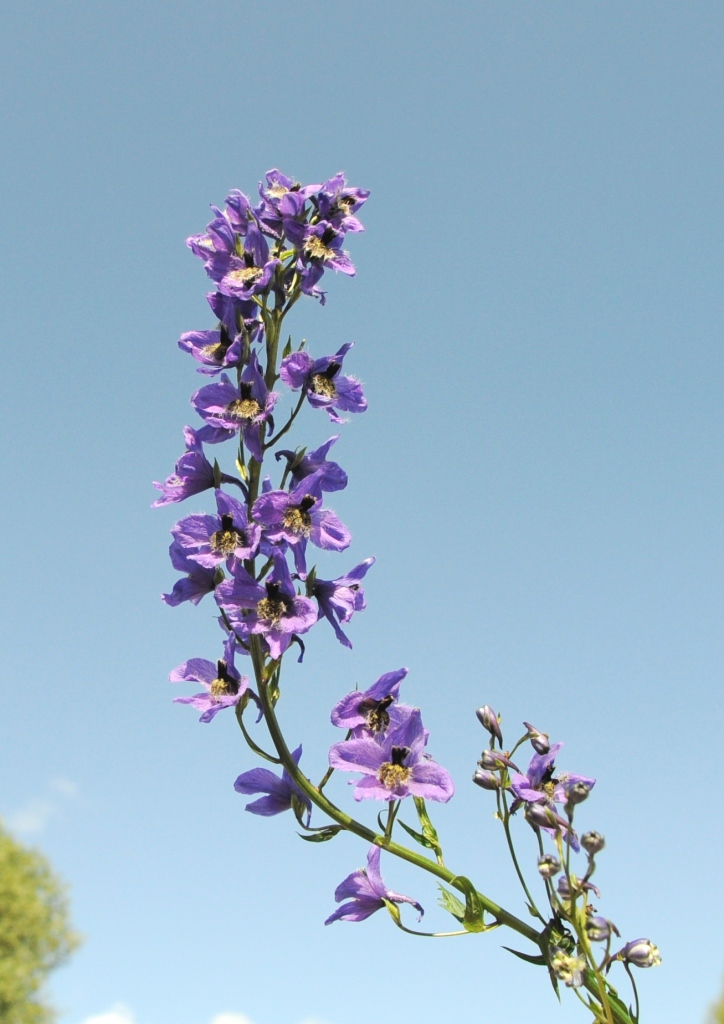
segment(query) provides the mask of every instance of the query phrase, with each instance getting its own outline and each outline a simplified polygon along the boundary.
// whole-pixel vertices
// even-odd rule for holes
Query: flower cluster
[[[281,340],[284,320],[301,296],[327,301],[320,282],[330,269],[352,277],[356,270],[343,246],[347,235],[364,231],[357,215],[369,196],[368,190],[348,186],[341,172],[321,184],[304,185],[274,169],[267,173],[256,201],[232,189],[203,232],[186,240],[214,286],[207,298],[216,325],[180,335],[179,348],[192,357],[206,382],[192,393],[190,403],[201,422],[184,428],[185,449],[170,476],[154,485],[160,493],[153,507],[165,507],[205,493],[207,510],[184,515],[171,529],[170,561],[180,576],[162,599],[171,607],[212,597],[223,634],[216,658],[193,657],[170,672],[173,683],[193,683],[201,692],[174,698],[197,709],[205,724],[230,707],[252,752],[278,767],[245,770],[235,779],[234,791],[254,798],[245,810],[268,818],[291,810],[305,840],[324,843],[345,829],[370,843],[366,867],[353,871],[333,893],[340,906],[325,921],[361,922],[383,907],[404,932],[400,907],[409,904],[423,917],[419,902],[388,889],[379,873],[382,849],[447,882],[439,903],[462,927],[454,932],[414,933],[436,937],[509,927],[536,945],[537,953],[519,956],[547,966],[554,986],[585,987],[596,1019],[611,1024],[636,1024],[606,978],[612,965],[648,967],[661,961],[657,948],[646,939],[633,940],[614,953],[611,947],[618,928],[591,905],[590,895],[601,896],[591,879],[604,841],[596,831],[577,836],[573,814],[594,788],[595,779],[556,770],[561,745],[531,725],[511,750],[505,750],[499,717],[486,704],[476,714],[491,738],[474,775],[475,784],[495,794],[497,810],[530,911],[542,927],[538,930],[479,893],[470,880],[446,867],[438,834],[429,816],[426,802],[447,803],[456,791],[451,776],[427,751],[429,736],[419,708],[399,701],[406,667],[385,673],[365,690],[355,689],[335,701],[330,722],[346,735],[329,748],[327,772],[316,786],[301,769],[302,744],[291,751],[277,719],[282,663],[293,644],[304,658],[306,634],[325,619],[343,647],[353,646],[344,628],[366,606],[363,584],[375,558],[368,557],[330,580],[317,576],[316,551],[347,552],[351,533],[329,504],[329,496],[347,487],[347,473],[330,455],[339,433],[315,449],[281,447],[303,408],[337,425],[368,408],[362,383],[346,372],[353,343],[345,342],[324,356]],[[520,870],[510,824],[519,810],[539,842],[538,870],[550,909],[541,914]],[[352,773],[354,802],[378,801],[375,827],[358,822],[332,802],[323,789],[334,772]],[[232,443],[232,464],[224,468],[208,451]],[[525,771],[515,763],[516,751],[527,742],[534,750]],[[589,861],[578,875],[571,869],[571,854],[583,850]],[[397,842],[401,829],[427,852],[420,853]],[[259,713],[250,732],[243,715],[251,702]],[[333,824],[311,825],[313,807],[322,811]],[[268,753],[256,732],[261,722],[274,750]],[[416,813],[420,831],[397,816]],[[247,658],[248,675],[238,669]]]
[[[650,967],[662,962],[658,949],[647,939],[632,940],[617,952],[611,953],[612,937],[621,935],[615,924],[599,914],[590,901],[591,893],[599,900],[602,894],[591,879],[596,867],[596,857],[605,847],[604,837],[596,831],[588,831],[579,838],[572,825],[577,806],[586,800],[595,785],[596,779],[556,769],[556,758],[563,746],[562,742],[550,743],[550,736],[524,721],[525,733],[510,751],[505,749],[499,716],[486,704],[477,711],[477,718],[490,735],[490,747],[482,752],[473,780],[480,788],[496,793],[499,817],[511,842],[510,819],[523,807],[525,819],[539,838],[538,872],[543,881],[551,915],[548,925],[555,924],[556,928],[547,950],[547,960],[553,977],[570,988],[582,986],[587,968],[605,974],[616,961],[639,967]],[[526,772],[521,772],[513,760],[517,750],[529,742],[533,750]],[[582,851],[588,856],[584,871],[580,876],[572,870],[570,853]],[[543,833],[554,841],[555,852],[544,852]],[[606,943],[600,958],[594,955],[592,943]],[[540,913],[531,898],[530,906],[535,913]]]

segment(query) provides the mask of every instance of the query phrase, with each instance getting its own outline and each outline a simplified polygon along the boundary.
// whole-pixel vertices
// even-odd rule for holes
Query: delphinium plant
[[[186,448],[154,505],[163,507],[209,490],[211,511],[184,516],[172,529],[172,567],[183,574],[163,600],[172,606],[213,595],[223,633],[215,659],[191,658],[170,673],[172,682],[195,684],[202,692],[175,698],[197,709],[204,724],[231,707],[250,752],[274,768],[255,767],[236,778],[235,791],[255,797],[245,809],[264,817],[290,811],[303,839],[320,844],[347,830],[367,844],[367,863],[339,883],[333,895],[338,905],[324,923],[358,922],[383,909],[400,930],[437,939],[505,929],[526,942],[523,949],[505,948],[546,971],[555,992],[569,987],[596,1023],[638,1024],[639,1006],[633,970],[660,963],[657,947],[645,937],[621,943],[617,927],[591,904],[601,896],[592,879],[605,841],[596,830],[578,835],[578,818],[596,780],[556,769],[561,744],[528,723],[512,744],[504,740],[500,718],[487,704],[476,711],[487,741],[472,779],[496,805],[496,815],[524,896],[523,916],[517,916],[480,891],[472,879],[447,865],[428,805],[453,798],[454,780],[426,751],[429,736],[419,709],[399,699],[406,668],[387,672],[365,689],[344,693],[331,710],[331,721],[344,735],[329,751],[328,764],[314,771],[300,763],[303,746],[289,743],[276,714],[282,694],[282,669],[291,656],[301,662],[309,630],[326,620],[343,646],[352,647],[343,627],[365,607],[364,578],[375,560],[369,557],[330,581],[317,575],[313,550],[345,552],[352,540],[348,528],[327,505],[328,495],[347,487],[347,474],[330,456],[339,434],[314,450],[289,446],[289,435],[305,405],[337,426],[368,408],[361,382],[347,373],[351,344],[325,356],[283,338],[285,318],[302,296],[326,302],[320,283],[329,269],[354,277],[355,268],[343,246],[347,235],[364,230],[357,215],[370,193],[348,185],[341,172],[322,184],[303,185],[273,169],[260,185],[256,206],[243,192],[232,190],[203,233],[188,238],[187,245],[202,262],[215,288],[207,297],[217,326],[183,334],[178,342],[208,380],[190,398],[202,424],[184,429]],[[427,932],[419,925],[424,911],[417,899],[389,890],[382,876],[382,853],[387,874],[396,856],[433,876],[440,885],[440,905],[453,921],[449,929]],[[330,800],[324,789],[334,771],[357,773],[352,797],[364,812],[359,819]],[[515,845],[521,829],[533,831],[538,847],[537,865],[522,864]],[[628,976],[633,994],[624,1001],[612,983],[618,971]],[[229,466],[206,453],[226,441],[230,444]]]

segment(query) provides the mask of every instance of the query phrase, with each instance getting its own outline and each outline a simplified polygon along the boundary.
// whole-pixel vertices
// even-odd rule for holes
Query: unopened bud
[[[559,859],[550,854],[545,854],[538,858],[538,870],[541,876],[546,879],[550,879],[561,871],[561,865]]]
[[[511,768],[516,771],[518,771],[517,767],[510,759],[506,752],[491,750],[486,750],[482,752],[481,757],[478,763],[482,768],[494,771],[500,770],[502,768]]]
[[[528,731],[528,737],[533,747],[537,753],[543,755],[548,753],[550,749],[550,742],[549,735],[541,732],[527,722],[522,722]]]
[[[499,778],[491,772],[481,769],[477,769],[473,776],[473,782],[477,785],[486,790],[495,791],[501,787],[501,782]]]
[[[635,966],[642,968],[646,968],[659,965],[661,962],[661,956],[657,947],[648,939],[642,938],[627,943],[616,955],[617,959],[625,961]]]
[[[586,800],[590,793],[590,785],[584,782],[579,781],[572,784],[567,788],[567,805],[574,806]]]
[[[605,838],[599,833],[595,831],[590,831],[583,834],[580,841],[583,849],[591,856],[602,851],[605,846]]]
[[[593,915],[587,919],[585,925],[587,935],[590,941],[599,942],[608,940],[615,928],[608,920],[599,915]]]
[[[502,747],[503,740],[502,734],[497,716],[490,706],[485,705],[476,710],[476,715],[482,726],[489,732],[491,736],[496,738]]]

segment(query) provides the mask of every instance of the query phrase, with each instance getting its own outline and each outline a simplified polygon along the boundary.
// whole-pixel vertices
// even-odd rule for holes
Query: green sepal
[[[462,923],[466,931],[476,933],[486,930],[483,917],[483,907],[476,889],[470,880],[464,876],[456,876],[452,881],[453,886],[465,894],[465,910]]]
[[[293,458],[289,463],[288,468],[290,472],[291,472],[299,466],[306,453],[307,449],[306,446],[296,450],[295,454]]]
[[[317,843],[325,842],[332,839],[341,831],[343,831],[343,826],[338,825],[329,826],[317,832],[306,834],[298,833],[299,837],[308,842]]]
[[[288,357],[292,352],[292,342],[291,335],[289,335],[287,342],[284,347],[282,354],[282,359]]]
[[[221,478],[222,472],[219,465],[217,460],[215,458],[213,465],[213,478],[215,490],[221,488]]]
[[[397,904],[385,899],[384,902],[389,913],[396,925],[401,926],[401,916],[399,908]]]
[[[414,830],[405,824],[402,820],[398,819],[398,824],[417,842],[422,846],[431,849],[435,848],[434,844],[422,834]]]
[[[454,895],[441,885],[439,885],[441,895],[438,901],[439,905],[456,919],[459,923],[463,924],[465,913],[465,905],[459,900]]]
[[[535,965],[546,966],[546,960],[541,954],[533,955],[528,954],[512,949],[511,947],[503,946],[502,948],[510,952],[517,957],[527,962]]]
[[[236,462],[236,467],[242,479],[247,482],[249,478],[248,471],[245,465],[237,457]]]

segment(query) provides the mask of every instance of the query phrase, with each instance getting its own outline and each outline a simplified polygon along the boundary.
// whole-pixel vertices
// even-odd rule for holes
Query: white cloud
[[[107,1012],[87,1018],[81,1024],[136,1024],[135,1018],[129,1009],[119,1004],[117,1004]]]
[[[44,831],[49,821],[60,814],[66,802],[78,799],[78,788],[72,781],[64,778],[53,778],[48,783],[46,796],[32,799],[21,808],[7,816],[7,824],[12,831],[22,835],[38,834]],[[115,1024],[113,1020],[107,1024]],[[104,1020],[100,1024],[106,1024]]]
[[[246,1015],[233,1013],[223,1013],[214,1017],[210,1024],[254,1024]]]

